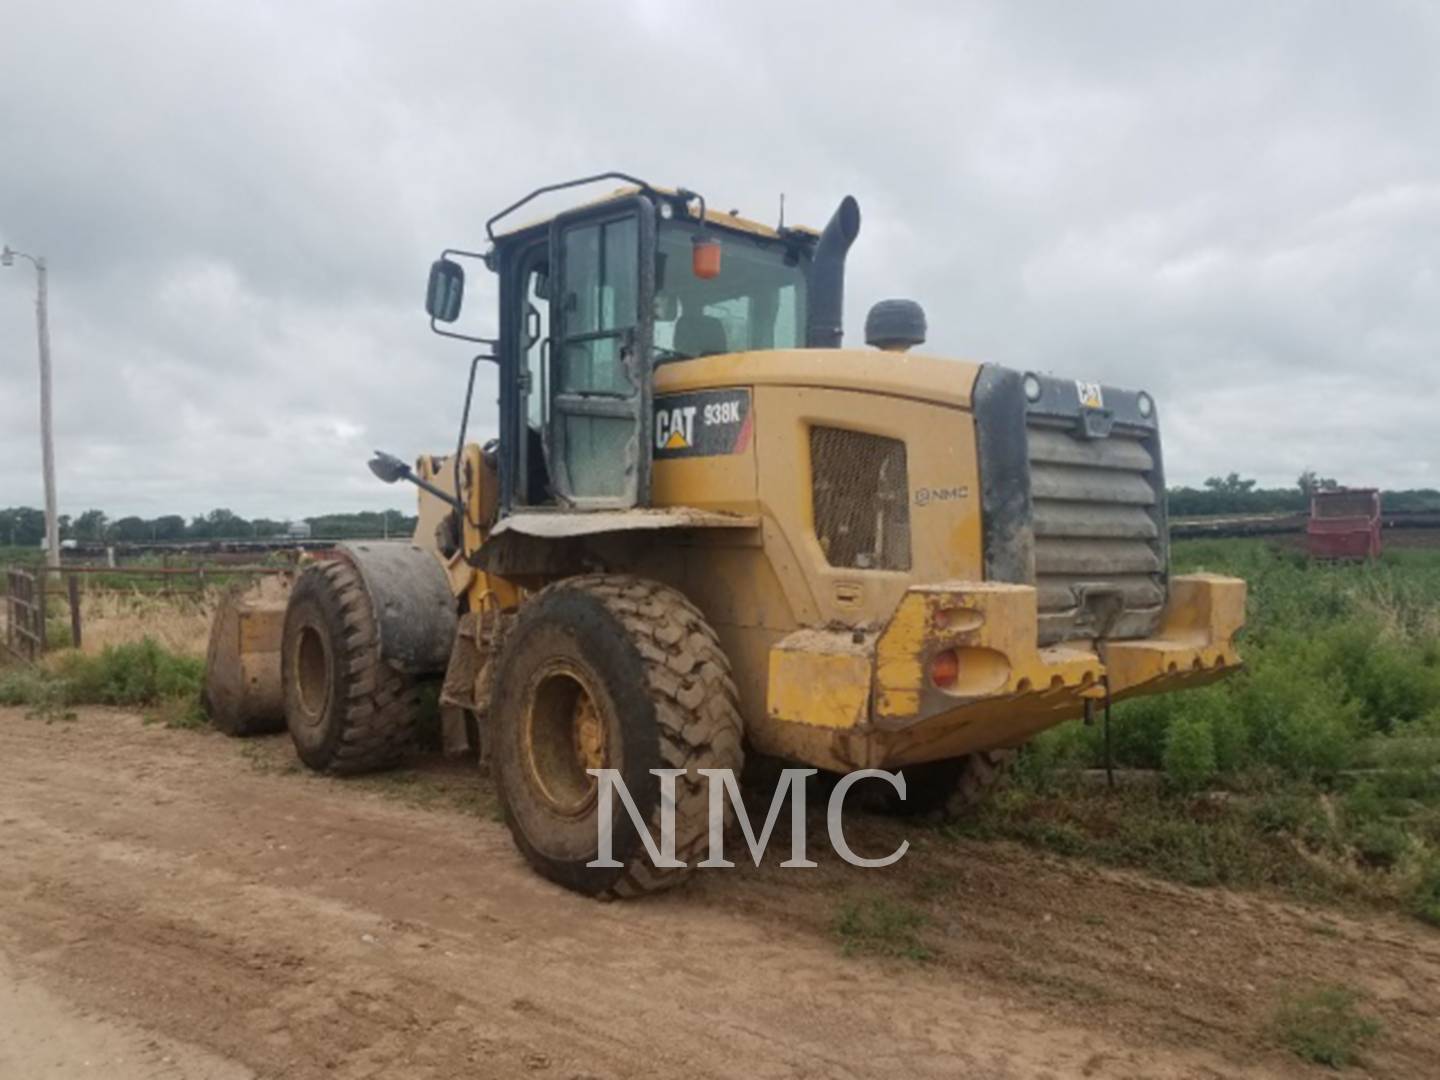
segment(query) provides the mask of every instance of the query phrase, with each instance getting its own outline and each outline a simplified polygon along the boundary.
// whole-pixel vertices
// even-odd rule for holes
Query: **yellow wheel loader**
[[[654,866],[632,819],[615,802],[612,866],[597,866],[597,769],[615,769],[653,832],[663,809],[657,769],[682,769],[676,792],[676,861],[693,865],[707,846],[705,769],[739,769],[747,753],[842,773],[871,767],[903,772],[908,810],[952,810],[978,796],[1009,754],[1037,732],[1114,700],[1203,684],[1237,668],[1245,583],[1228,577],[1170,575],[1158,411],[1148,393],[914,353],[926,336],[924,313],[912,301],[882,301],[869,312],[866,349],[841,347],[845,257],[861,226],[858,204],[846,197],[823,231],[765,225],[707,209],[701,196],[611,173],[539,189],[489,219],[485,252],[446,251],[432,267],[426,300],[433,330],[456,338],[468,259],[497,275],[500,331],[471,366],[465,417],[481,361],[498,365],[499,437],[483,447],[466,441],[464,420],[455,452],[406,462],[378,452],[370,467],[380,478],[419,486],[419,524],[412,543],[349,543],[302,570],[285,600],[244,598],[216,626],[211,672],[227,731],[286,725],[305,764],[337,774],[389,766],[403,753],[415,727],[419,684],[439,679],[448,743],[478,729],[516,845],[542,875],[587,895],[627,896],[674,884],[687,869]],[[627,187],[544,221],[500,232],[496,225],[536,196],[607,179]]]

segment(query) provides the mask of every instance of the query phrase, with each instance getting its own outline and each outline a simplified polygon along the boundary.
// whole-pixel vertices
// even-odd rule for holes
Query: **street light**
[[[45,259],[14,250],[7,243],[0,252],[0,266],[13,266],[16,255],[26,259],[35,267],[37,279],[36,314],[40,370],[40,391],[42,459],[44,478],[47,565],[58,568],[60,561],[60,550],[56,500],[51,395],[51,369],[48,324],[47,270]]]

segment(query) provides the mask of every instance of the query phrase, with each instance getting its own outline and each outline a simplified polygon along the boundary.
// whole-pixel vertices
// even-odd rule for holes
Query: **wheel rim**
[[[301,715],[307,726],[316,726],[322,721],[331,691],[331,668],[329,647],[325,637],[314,626],[306,625],[301,631],[294,651],[294,669]]]
[[[581,816],[594,805],[598,781],[585,770],[605,768],[609,760],[608,723],[586,676],[570,664],[556,663],[544,668],[532,685],[523,725],[524,756],[532,785],[552,811],[565,816]]]

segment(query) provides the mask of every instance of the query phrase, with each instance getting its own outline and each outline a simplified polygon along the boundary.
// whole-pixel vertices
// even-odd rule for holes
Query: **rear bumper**
[[[764,751],[843,768],[896,766],[1018,744],[1042,729],[1083,713],[1086,700],[1118,699],[1206,684],[1241,666],[1234,639],[1244,622],[1245,582],[1212,574],[1173,577],[1157,635],[1145,639],[1037,647],[1037,595],[1033,587],[998,583],[948,583],[910,588],[886,628],[875,635],[809,630],[789,634],[771,649],[767,701],[769,723],[755,740]],[[928,673],[935,654],[954,648],[960,672],[954,684],[942,690],[933,684]]]

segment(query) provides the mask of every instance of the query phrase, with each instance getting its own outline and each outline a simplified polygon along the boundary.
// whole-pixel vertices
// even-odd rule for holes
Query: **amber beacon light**
[[[718,238],[707,232],[701,232],[694,235],[692,251],[692,268],[694,276],[705,281],[718,277],[721,269],[721,244]]]

